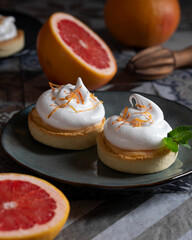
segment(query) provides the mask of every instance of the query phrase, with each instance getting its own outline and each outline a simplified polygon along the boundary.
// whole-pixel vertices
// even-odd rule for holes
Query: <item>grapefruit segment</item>
[[[106,52],[98,42],[87,32],[84,29],[68,19],[66,19],[58,22],[57,26],[58,24],[59,33],[62,39],[66,44],[66,45],[70,47],[74,53],[84,60],[87,64],[94,66],[99,69],[102,69],[110,67],[109,61],[110,63],[110,61]],[[74,32],[79,33],[77,34],[73,34]],[[100,59],[104,59],[101,62]]]
[[[94,32],[83,23],[76,18],[66,13],[54,13],[42,27],[38,35],[37,42],[37,52],[40,63],[45,74],[50,81],[59,84],[66,84],[68,83],[75,84],[77,78],[82,77],[86,86],[91,90],[101,87],[111,80],[115,74],[117,70],[116,62],[111,51],[105,42]]]
[[[13,240],[20,239],[43,240],[51,240],[55,238],[67,220],[69,212],[69,202],[60,190],[59,190],[49,183],[41,179],[27,175],[9,173],[11,174],[0,174],[0,240]]]

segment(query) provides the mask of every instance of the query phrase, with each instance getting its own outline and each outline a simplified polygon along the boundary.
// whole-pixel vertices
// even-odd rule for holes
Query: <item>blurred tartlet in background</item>
[[[7,57],[12,55],[18,52],[23,49],[25,42],[24,30],[18,29],[17,28],[15,24],[15,18],[12,16],[6,16],[0,15],[0,58]]]

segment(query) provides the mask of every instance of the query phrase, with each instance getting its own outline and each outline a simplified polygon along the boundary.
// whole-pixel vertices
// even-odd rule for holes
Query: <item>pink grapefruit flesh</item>
[[[33,184],[29,182],[16,180],[5,180],[0,182],[0,217],[1,221],[0,228],[1,231],[23,229],[27,229],[32,227],[36,224],[42,224],[46,223],[52,219],[54,215],[54,210],[56,207],[56,201],[52,198],[50,196],[47,192],[38,186]],[[34,210],[38,209],[38,211]]]
[[[59,21],[58,24],[59,33],[64,42],[73,50],[75,54],[81,57],[84,61],[93,66],[99,69],[104,69],[110,67],[110,61],[108,56],[102,45],[91,36],[89,32],[85,31],[82,27],[78,25],[74,22],[68,19],[64,19]]]
[[[41,179],[27,175],[19,174],[0,174],[0,239],[6,240],[7,239],[17,239],[52,240],[56,236],[63,226],[68,216],[69,210],[69,203],[65,197],[59,190],[49,183]]]
[[[114,76],[117,70],[117,67],[115,59],[110,49],[106,43],[92,30],[78,19],[66,13],[59,12],[52,15],[50,17],[43,25],[38,35],[37,42],[37,52],[39,60],[43,70],[49,81],[60,85],[64,85],[70,83],[75,84],[78,77],[81,77],[84,83],[89,90],[97,89],[110,81]]]

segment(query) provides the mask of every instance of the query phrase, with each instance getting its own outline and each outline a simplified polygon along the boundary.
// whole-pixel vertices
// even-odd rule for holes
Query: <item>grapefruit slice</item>
[[[37,40],[37,52],[40,63],[45,74],[50,81],[59,84],[66,84],[68,83],[75,84],[78,77],[82,77],[83,81],[87,87],[91,90],[101,87],[111,80],[117,70],[116,62],[111,51],[105,42],[100,37],[84,24],[76,18],[66,13],[54,13],[41,28]]]
[[[50,240],[54,239],[61,229],[68,218],[69,210],[69,202],[63,194],[62,192],[46,181],[27,175],[10,173],[8,174],[0,174],[0,240],[22,240],[26,239],[31,240]]]

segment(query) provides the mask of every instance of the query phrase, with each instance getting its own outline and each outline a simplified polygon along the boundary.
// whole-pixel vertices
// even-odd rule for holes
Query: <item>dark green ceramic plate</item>
[[[175,163],[168,169],[158,173],[143,175],[135,175],[118,172],[107,167],[98,159],[96,146],[87,150],[79,151],[71,151],[55,149],[41,144],[33,139],[29,133],[27,119],[29,113],[33,106],[30,106],[15,115],[7,124],[2,134],[2,145],[6,152],[15,160],[22,165],[38,173],[58,181],[79,186],[85,186],[109,189],[117,189],[140,188],[151,187],[169,182],[186,175],[192,172],[192,150],[183,148],[180,148],[178,157]],[[166,119],[173,128],[180,125],[191,124],[192,114],[191,110],[177,103],[150,95],[142,94],[158,104],[163,111]],[[99,99],[103,101],[106,111],[106,117],[116,114],[119,114],[124,107],[129,104],[128,98],[131,93],[127,92],[97,92],[96,95]]]

